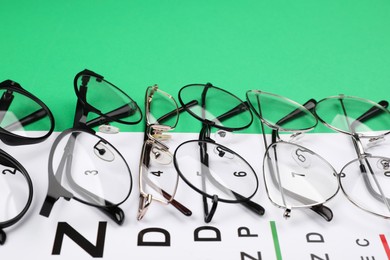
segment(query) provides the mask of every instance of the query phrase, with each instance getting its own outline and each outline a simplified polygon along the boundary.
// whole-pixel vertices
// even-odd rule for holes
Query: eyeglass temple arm
[[[192,211],[178,201],[174,199],[172,199],[172,195],[167,192],[164,190],[155,186],[153,182],[149,181],[151,182],[148,182],[150,187],[161,192],[162,192],[163,197],[169,201],[171,202],[169,203],[173,206],[183,214],[186,216],[190,216],[192,215]],[[147,166],[150,165],[150,158],[149,156],[145,156],[143,161],[142,163]],[[151,147],[147,146],[145,152],[146,154],[150,153],[150,151]],[[148,181],[150,180],[148,178],[144,178]]]
[[[187,108],[194,106],[198,104],[198,102],[197,100],[193,100],[189,102],[180,107],[176,110],[177,109],[175,109],[164,115],[159,118],[158,118],[157,122],[160,124],[161,124],[165,123],[163,122],[171,118],[177,114],[177,110],[178,112],[179,114],[186,111],[186,107]]]
[[[315,212],[322,217],[327,221],[331,221],[333,217],[333,213],[331,209],[326,206],[322,204],[321,204],[314,206],[310,207],[311,210]],[[299,109],[296,109],[288,114],[277,122],[277,125],[281,125],[286,123],[303,115],[303,111]],[[311,112],[315,107],[317,103],[318,102],[314,99],[310,99],[302,105]],[[289,191],[283,188],[283,189],[284,190],[280,192],[285,192],[289,193],[289,196],[293,197],[296,199],[301,200],[305,200],[305,198],[295,193]],[[278,130],[273,129],[272,132],[272,143],[276,142],[276,139],[278,134]],[[273,175],[274,182],[276,182]]]
[[[234,191],[227,188],[220,183],[208,172],[205,174],[201,174],[203,183],[205,180],[204,176],[207,175],[209,179],[214,185],[218,186],[221,190],[232,194],[239,200],[244,200],[239,203],[248,209],[257,214],[261,216],[265,214],[265,209],[259,204],[252,201],[248,199],[240,194]],[[209,212],[208,208],[207,197],[203,195],[203,203],[205,215],[205,222],[208,223],[210,222],[216,210],[218,200],[218,196],[214,194],[212,201],[213,205]],[[209,162],[206,144],[204,143],[199,144],[200,148],[200,155],[202,164],[206,166],[208,171]],[[201,129],[199,140],[205,140],[209,134],[210,126],[206,125]],[[206,169],[201,168],[205,171]]]
[[[90,128],[109,123],[113,121],[111,118],[118,119],[124,118],[128,116],[130,116],[136,113],[137,109],[133,109],[132,107],[127,104],[109,112],[102,116],[100,116],[89,121],[85,124]]]
[[[295,110],[291,112],[282,118],[275,124],[280,125],[281,125],[286,123],[290,121],[298,118],[303,115],[304,115],[302,110],[298,109],[295,109]],[[302,105],[311,112],[315,107],[317,103],[318,102],[314,99],[310,99]],[[272,143],[276,142],[276,138],[278,134],[278,131],[274,129],[272,131]]]
[[[15,122],[3,127],[4,129],[10,131],[14,130],[19,129],[35,122],[47,116],[47,111],[46,113],[45,109],[42,108],[38,110],[20,119],[19,119]]]

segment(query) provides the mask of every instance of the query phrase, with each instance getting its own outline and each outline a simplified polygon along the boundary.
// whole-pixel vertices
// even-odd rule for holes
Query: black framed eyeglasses
[[[318,103],[315,109],[316,115],[323,124],[336,131],[350,136],[357,158],[349,162],[343,167],[338,175],[339,184],[344,195],[355,205],[365,211],[384,218],[390,218],[390,158],[385,156],[372,154],[376,150],[380,150],[381,146],[385,146],[385,140],[390,132],[390,112],[387,108],[389,102],[383,101],[377,103],[370,100],[353,96],[339,95],[322,99]]]
[[[78,97],[73,128],[66,130],[60,134],[54,142],[49,154],[49,185],[47,195],[40,211],[41,215],[48,217],[56,201],[61,197],[67,200],[74,199],[82,203],[98,208],[117,223],[122,224],[124,220],[124,212],[119,207],[130,195],[132,188],[132,178],[129,166],[118,150],[106,140],[97,134],[91,127],[105,126],[104,131],[110,130],[108,123],[115,122],[126,124],[135,124],[141,121],[143,115],[137,104],[126,94],[114,85],[106,80],[100,75],[88,70],[84,70],[76,75],[74,81],[75,92]]]
[[[233,203],[239,203],[259,215],[264,215],[264,208],[260,205],[250,200],[254,196],[258,189],[258,179],[254,170],[248,162],[241,156],[230,148],[218,143],[211,139],[211,127],[213,126],[219,129],[230,131],[241,130],[247,128],[253,122],[253,116],[246,103],[241,100],[236,96],[225,90],[209,84],[193,84],[187,85],[180,89],[179,94],[179,101],[182,106],[190,102],[195,100],[198,105],[186,107],[187,112],[197,119],[202,122],[202,128],[199,135],[199,139],[186,141],[177,147],[174,154],[174,165],[180,176],[192,189],[201,194],[203,199],[204,219],[206,223],[211,221],[217,208],[218,202]],[[208,200],[212,199],[212,205],[209,209]]]
[[[167,93],[159,89],[157,85],[147,87],[145,98],[145,125],[144,143],[142,149],[139,167],[139,183],[140,199],[137,219],[141,220],[144,216],[152,202],[156,201],[166,205],[172,205],[186,216],[190,216],[192,213],[189,209],[176,200],[174,198],[178,187],[179,177],[175,169],[172,164],[172,155],[167,144],[171,137],[167,132],[173,130],[178,123],[179,115],[183,108],[179,109],[175,99]]]
[[[48,107],[39,99],[24,89],[17,83],[11,80],[7,80],[0,83],[0,139],[5,143],[9,145],[24,145],[35,144],[43,141],[50,136],[54,128],[54,119],[52,114]],[[27,171],[17,160],[7,153],[0,149],[0,208],[0,245],[4,244],[7,236],[4,230],[20,221],[30,207],[33,197],[33,187],[31,179]]]
[[[263,175],[268,196],[271,202],[275,205],[285,210],[284,214],[285,218],[290,217],[292,209],[297,208],[309,208],[324,218],[325,220],[329,221],[334,217],[331,209],[323,205],[337,194],[339,187],[337,181],[335,169],[323,157],[309,149],[292,141],[303,133],[314,129],[318,122],[316,118],[310,110],[313,109],[316,103],[314,99],[310,100],[303,105],[282,96],[257,90],[251,90],[246,93],[247,100],[251,108],[260,120],[263,138],[266,151],[263,158]],[[267,140],[264,124],[272,129],[271,140],[269,146]],[[289,141],[283,140],[279,134],[281,132],[292,133]]]

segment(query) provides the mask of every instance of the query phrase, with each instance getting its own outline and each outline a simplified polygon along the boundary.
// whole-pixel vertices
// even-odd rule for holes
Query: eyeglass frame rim
[[[342,100],[345,98],[362,101],[365,102],[373,107],[374,106],[382,111],[386,112],[389,116],[389,120],[390,118],[390,111],[379,104],[369,99],[353,96],[341,94],[339,95],[335,95],[327,97],[324,98],[317,102],[317,104],[319,104],[328,100]],[[390,134],[390,130],[389,129],[386,133],[379,135],[363,135],[359,133],[354,133],[337,128],[326,122],[323,118],[318,115],[317,110],[317,105],[316,105],[313,111],[313,112],[320,122],[330,129],[335,131],[339,133],[345,134],[349,136],[353,136],[356,134],[361,138],[373,138]],[[372,131],[376,133],[376,130]]]
[[[230,132],[243,130],[249,127],[253,122],[254,118],[253,119],[253,114],[250,108],[246,103],[246,102],[241,99],[237,96],[232,93],[214,85],[210,83],[203,84],[199,83],[194,83],[192,84],[188,84],[184,86],[179,90],[178,94],[178,98],[180,105],[184,107],[186,111],[187,112],[193,117],[204,124],[223,130],[229,131]],[[182,90],[188,87],[193,87],[191,86],[206,87],[210,87],[216,89],[225,93],[233,97],[241,103],[245,105],[250,115],[250,119],[249,123],[244,126],[240,127],[231,127],[225,126],[218,124],[215,122],[207,119],[203,119],[197,115],[188,108],[186,107],[185,106],[185,102],[182,99],[181,94]]]
[[[267,148],[264,154],[263,159],[263,167],[262,165],[263,173],[263,177],[265,189],[268,197],[272,204],[282,209],[302,209],[309,208],[325,204],[335,197],[338,193],[340,189],[339,185],[337,185],[337,190],[335,192],[332,196],[319,203],[305,205],[297,206],[291,206],[289,207],[285,205],[281,205],[276,202],[271,198],[269,190],[266,179],[264,168],[265,166],[264,161],[266,160],[268,152],[271,148],[273,146],[275,146],[281,143],[296,146],[300,148],[303,148],[308,151],[314,154],[327,164],[332,169],[336,179],[337,184],[338,184],[338,177],[339,173],[336,170],[327,160],[317,153],[308,148],[295,143],[282,140],[278,140],[278,141],[270,144]],[[280,192],[282,196],[282,194],[284,193]]]
[[[281,95],[276,94],[269,92],[261,91],[263,90],[251,89],[253,90],[248,90],[246,93],[246,99],[250,108],[253,112],[261,121],[263,123],[268,126],[271,130],[277,130],[277,132],[307,132],[313,130],[318,124],[318,120],[316,116],[308,109],[301,104],[293,100]],[[279,98],[283,100],[287,101],[291,104],[295,105],[297,107],[294,109],[298,109],[298,108],[302,111],[309,112],[306,114],[310,114],[315,121],[315,123],[313,126],[302,128],[284,128],[276,124],[271,123],[258,113],[251,101],[250,103],[249,97],[249,93],[265,94],[268,95]]]
[[[143,116],[142,112],[136,101],[135,101],[126,93],[121,89],[112,83],[106,80],[103,76],[92,71],[87,69],[84,69],[84,70],[76,74],[73,81],[74,89],[78,102],[82,103],[84,107],[88,109],[88,111],[96,114],[104,118],[108,118],[110,123],[111,122],[115,122],[127,125],[133,125],[137,124],[142,121]],[[120,92],[122,94],[127,98],[134,104],[136,108],[136,112],[135,113],[139,112],[139,118],[135,121],[128,122],[108,116],[108,115],[101,112],[101,110],[90,104],[86,101],[85,97],[83,97],[80,93],[77,82],[79,78],[84,75],[94,77],[101,80]]]
[[[69,128],[62,132],[54,141],[49,153],[48,174],[54,178],[53,180],[64,190],[72,196],[67,196],[66,194],[62,194],[56,198],[47,194],[48,196],[53,198],[57,201],[59,198],[63,198],[66,200],[74,199],[79,202],[83,204],[99,208],[113,208],[117,207],[125,202],[129,197],[131,193],[133,185],[133,181],[130,182],[129,191],[126,196],[122,201],[118,203],[114,203],[111,205],[101,205],[90,203],[81,199],[77,196],[75,196],[73,192],[63,186],[54,173],[53,160],[54,154],[56,149],[61,141],[68,135],[78,132],[87,134],[96,137],[99,141],[103,141],[104,143],[109,144],[110,148],[113,148],[115,152],[119,155],[125,163],[126,167],[127,167],[130,178],[132,181],[132,176],[130,168],[123,156],[116,147],[112,145],[112,144],[102,137],[93,133],[82,128]],[[51,181],[49,176],[49,187]]]
[[[146,193],[143,188],[144,171],[143,170],[144,166],[148,169],[150,168],[144,164],[146,153],[146,146],[151,144],[151,148],[156,144],[161,147],[172,155],[170,151],[168,146],[157,139],[151,134],[152,130],[160,128],[160,130],[164,129],[164,132],[172,131],[176,126],[179,120],[179,108],[177,103],[173,96],[164,91],[160,90],[157,84],[152,85],[147,88],[145,92],[145,139],[142,147],[139,165],[139,189],[140,195],[144,198],[150,197],[150,199],[166,205],[170,204],[174,200],[178,187],[179,180],[179,176],[177,176],[173,192],[170,196],[170,200],[164,200],[149,193]],[[174,126],[163,125],[165,124],[152,123],[149,121],[150,107],[153,97],[156,92],[158,92],[166,97],[174,103],[177,112]],[[149,93],[150,88],[153,92]],[[150,153],[148,156],[150,157]]]
[[[390,219],[390,213],[389,211],[388,216],[383,215],[372,211],[365,208],[357,203],[355,200],[351,199],[351,198],[345,190],[344,185],[342,185],[342,181],[341,180],[343,172],[345,174],[343,171],[346,167],[356,162],[366,158],[384,158],[389,160],[390,162],[390,157],[380,156],[368,154],[362,154],[362,155],[346,163],[342,168],[338,174],[338,180],[340,188],[346,198],[353,204],[360,209],[375,216],[384,218],[385,219]]]
[[[219,203],[220,202],[222,202],[232,204],[247,202],[251,200],[254,197],[258,190],[260,185],[259,184],[259,180],[257,175],[255,171],[248,161],[239,154],[227,147],[211,140],[202,140],[195,139],[191,140],[188,140],[180,144],[175,150],[173,157],[173,162],[175,166],[175,168],[179,175],[186,183],[188,185],[194,190],[201,195],[211,199],[213,200],[214,199],[216,194],[210,195],[207,193],[198,188],[185,178],[184,175],[180,169],[176,154],[180,147],[188,143],[203,142],[208,144],[221,146],[227,150],[231,151],[236,155],[244,162],[247,164],[252,171],[254,176],[255,176],[256,182],[256,187],[254,191],[250,196],[246,197],[243,196],[243,199],[229,200],[222,198],[221,199],[219,195],[217,195]]]
[[[45,135],[38,137],[29,137],[17,135],[4,129],[4,128],[0,127],[0,139],[5,143],[9,145],[26,145],[39,143],[45,140],[51,135],[54,130],[55,124],[55,120],[53,115],[51,111],[45,103],[39,98],[23,88],[20,84],[15,81],[9,79],[0,83],[0,89],[8,89],[16,92],[30,99],[36,103],[45,110],[46,114],[49,118],[50,122],[50,128]]]
[[[11,162],[15,166],[14,168],[16,169],[22,174],[26,181],[28,186],[29,193],[28,197],[27,202],[22,210],[16,215],[10,219],[3,221],[0,222],[0,231],[15,224],[20,221],[27,212],[31,205],[33,197],[34,197],[34,191],[31,177],[30,176],[27,171],[19,161],[18,161],[12,156],[6,152],[4,150],[0,149],[0,156],[4,157]]]

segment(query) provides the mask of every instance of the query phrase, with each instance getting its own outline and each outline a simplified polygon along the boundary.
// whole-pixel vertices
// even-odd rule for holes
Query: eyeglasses
[[[330,221],[333,216],[331,209],[322,204],[325,203],[336,195],[338,191],[338,185],[335,170],[326,160],[316,153],[307,148],[295,143],[290,142],[303,133],[312,130],[317,124],[317,118],[309,111],[315,107],[315,100],[310,100],[303,106],[289,99],[278,95],[257,90],[251,90],[246,93],[247,100],[250,106],[260,120],[263,136],[264,144],[266,149],[263,161],[263,172],[266,189],[269,198],[272,203],[281,208],[285,209],[284,216],[290,217],[292,208],[309,208],[324,218],[325,220]],[[268,146],[264,124],[272,129],[272,136],[271,144]],[[285,141],[280,138],[279,131],[288,132],[292,132],[291,141]]]
[[[130,169],[125,160],[118,150],[105,139],[97,135],[92,128],[98,126],[103,132],[115,132],[115,128],[111,128],[107,123],[116,122],[127,124],[135,124],[141,121],[142,114],[137,104],[127,95],[114,85],[107,81],[100,75],[88,70],[84,70],[75,76],[74,85],[76,94],[78,98],[77,103],[73,128],[64,131],[55,140],[49,154],[49,185],[47,195],[40,211],[41,215],[48,217],[56,201],[62,197],[67,200],[74,199],[84,204],[96,207],[106,214],[118,224],[122,224],[124,220],[124,213],[119,207],[130,195],[132,187],[132,181]],[[86,121],[91,112],[91,118]]]
[[[5,143],[9,145],[20,145],[33,144],[44,141],[52,132],[54,128],[54,119],[52,114],[48,107],[40,100],[29,92],[25,90],[17,83],[11,80],[7,80],[0,83],[0,139]],[[0,187],[0,245],[4,244],[6,240],[6,233],[2,230],[17,223],[25,214],[28,210],[31,204],[33,196],[33,187],[31,179],[27,171],[17,160],[7,153],[0,149]]]
[[[176,148],[174,155],[174,165],[180,176],[192,189],[201,194],[203,199],[204,219],[206,223],[211,221],[215,213],[219,201],[227,203],[240,203],[259,215],[264,215],[264,208],[260,205],[250,200],[258,190],[258,181],[256,173],[248,162],[236,152],[221,144],[216,143],[210,136],[212,126],[228,131],[233,131],[247,128],[253,122],[253,116],[246,103],[241,100],[232,94],[220,88],[214,86],[209,83],[207,84],[192,84],[184,86],[179,92],[179,101],[182,106],[194,100],[200,105],[186,107],[185,110],[197,119],[202,122],[202,128],[200,132],[198,140],[190,140],[183,143]],[[212,199],[212,205],[209,210],[208,199]]]
[[[153,200],[167,205],[170,204],[187,216],[191,216],[192,212],[179,202],[174,199],[177,189],[179,177],[172,165],[172,155],[166,143],[172,137],[165,132],[173,130],[178,122],[179,114],[184,108],[179,108],[174,98],[154,85],[147,88],[145,96],[145,115],[146,123],[143,148],[142,148],[139,171],[139,181],[140,199],[137,219],[141,220],[144,216]]]
[[[338,175],[339,184],[346,197],[354,204],[358,207],[372,214],[386,218],[390,218],[390,183],[389,179],[390,173],[390,158],[383,156],[376,156],[367,152],[384,143],[385,138],[390,132],[390,112],[385,108],[389,105],[387,101],[382,101],[378,103],[365,99],[351,96],[340,95],[326,98],[318,102],[315,111],[320,121],[330,128],[338,132],[346,134],[350,136],[357,155],[357,158],[349,162],[343,167]]]

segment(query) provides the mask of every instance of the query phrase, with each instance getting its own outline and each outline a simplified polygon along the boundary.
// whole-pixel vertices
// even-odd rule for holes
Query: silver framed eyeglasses
[[[389,102],[383,101],[377,103],[370,100],[353,96],[340,95],[325,98],[319,101],[315,109],[315,112],[320,121],[328,127],[338,132],[345,134],[350,137],[357,156],[357,158],[345,164],[338,175],[339,184],[344,195],[355,205],[365,211],[384,218],[390,218],[390,158],[385,156],[372,154],[386,144],[385,140],[390,132],[390,112],[387,108]]]
[[[278,207],[283,208],[285,217],[290,217],[292,209],[309,208],[321,216],[327,221],[331,221],[333,217],[333,211],[324,204],[336,195],[339,188],[336,176],[336,170],[323,157],[311,150],[294,142],[303,133],[314,129],[318,122],[316,118],[309,109],[313,109],[316,103],[315,100],[310,100],[303,105],[282,96],[258,90],[251,90],[246,93],[247,100],[251,108],[260,120],[264,144],[266,150],[263,159],[263,173],[267,194],[271,202]],[[271,128],[271,141],[269,145],[268,144],[265,125]],[[282,139],[279,132],[285,132]],[[291,140],[287,141],[283,140],[286,136]]]
[[[172,136],[166,133],[172,130],[177,126],[179,118],[179,114],[182,110],[178,106],[174,98],[167,93],[159,89],[157,85],[147,87],[145,98],[145,130],[144,139],[139,166],[139,185],[140,197],[137,219],[140,220],[144,217],[152,202],[155,201],[167,205],[169,204],[173,206],[186,216],[190,216],[192,213],[189,209],[176,200],[174,198],[178,187],[179,177],[175,169],[172,164],[172,155],[167,144]]]

